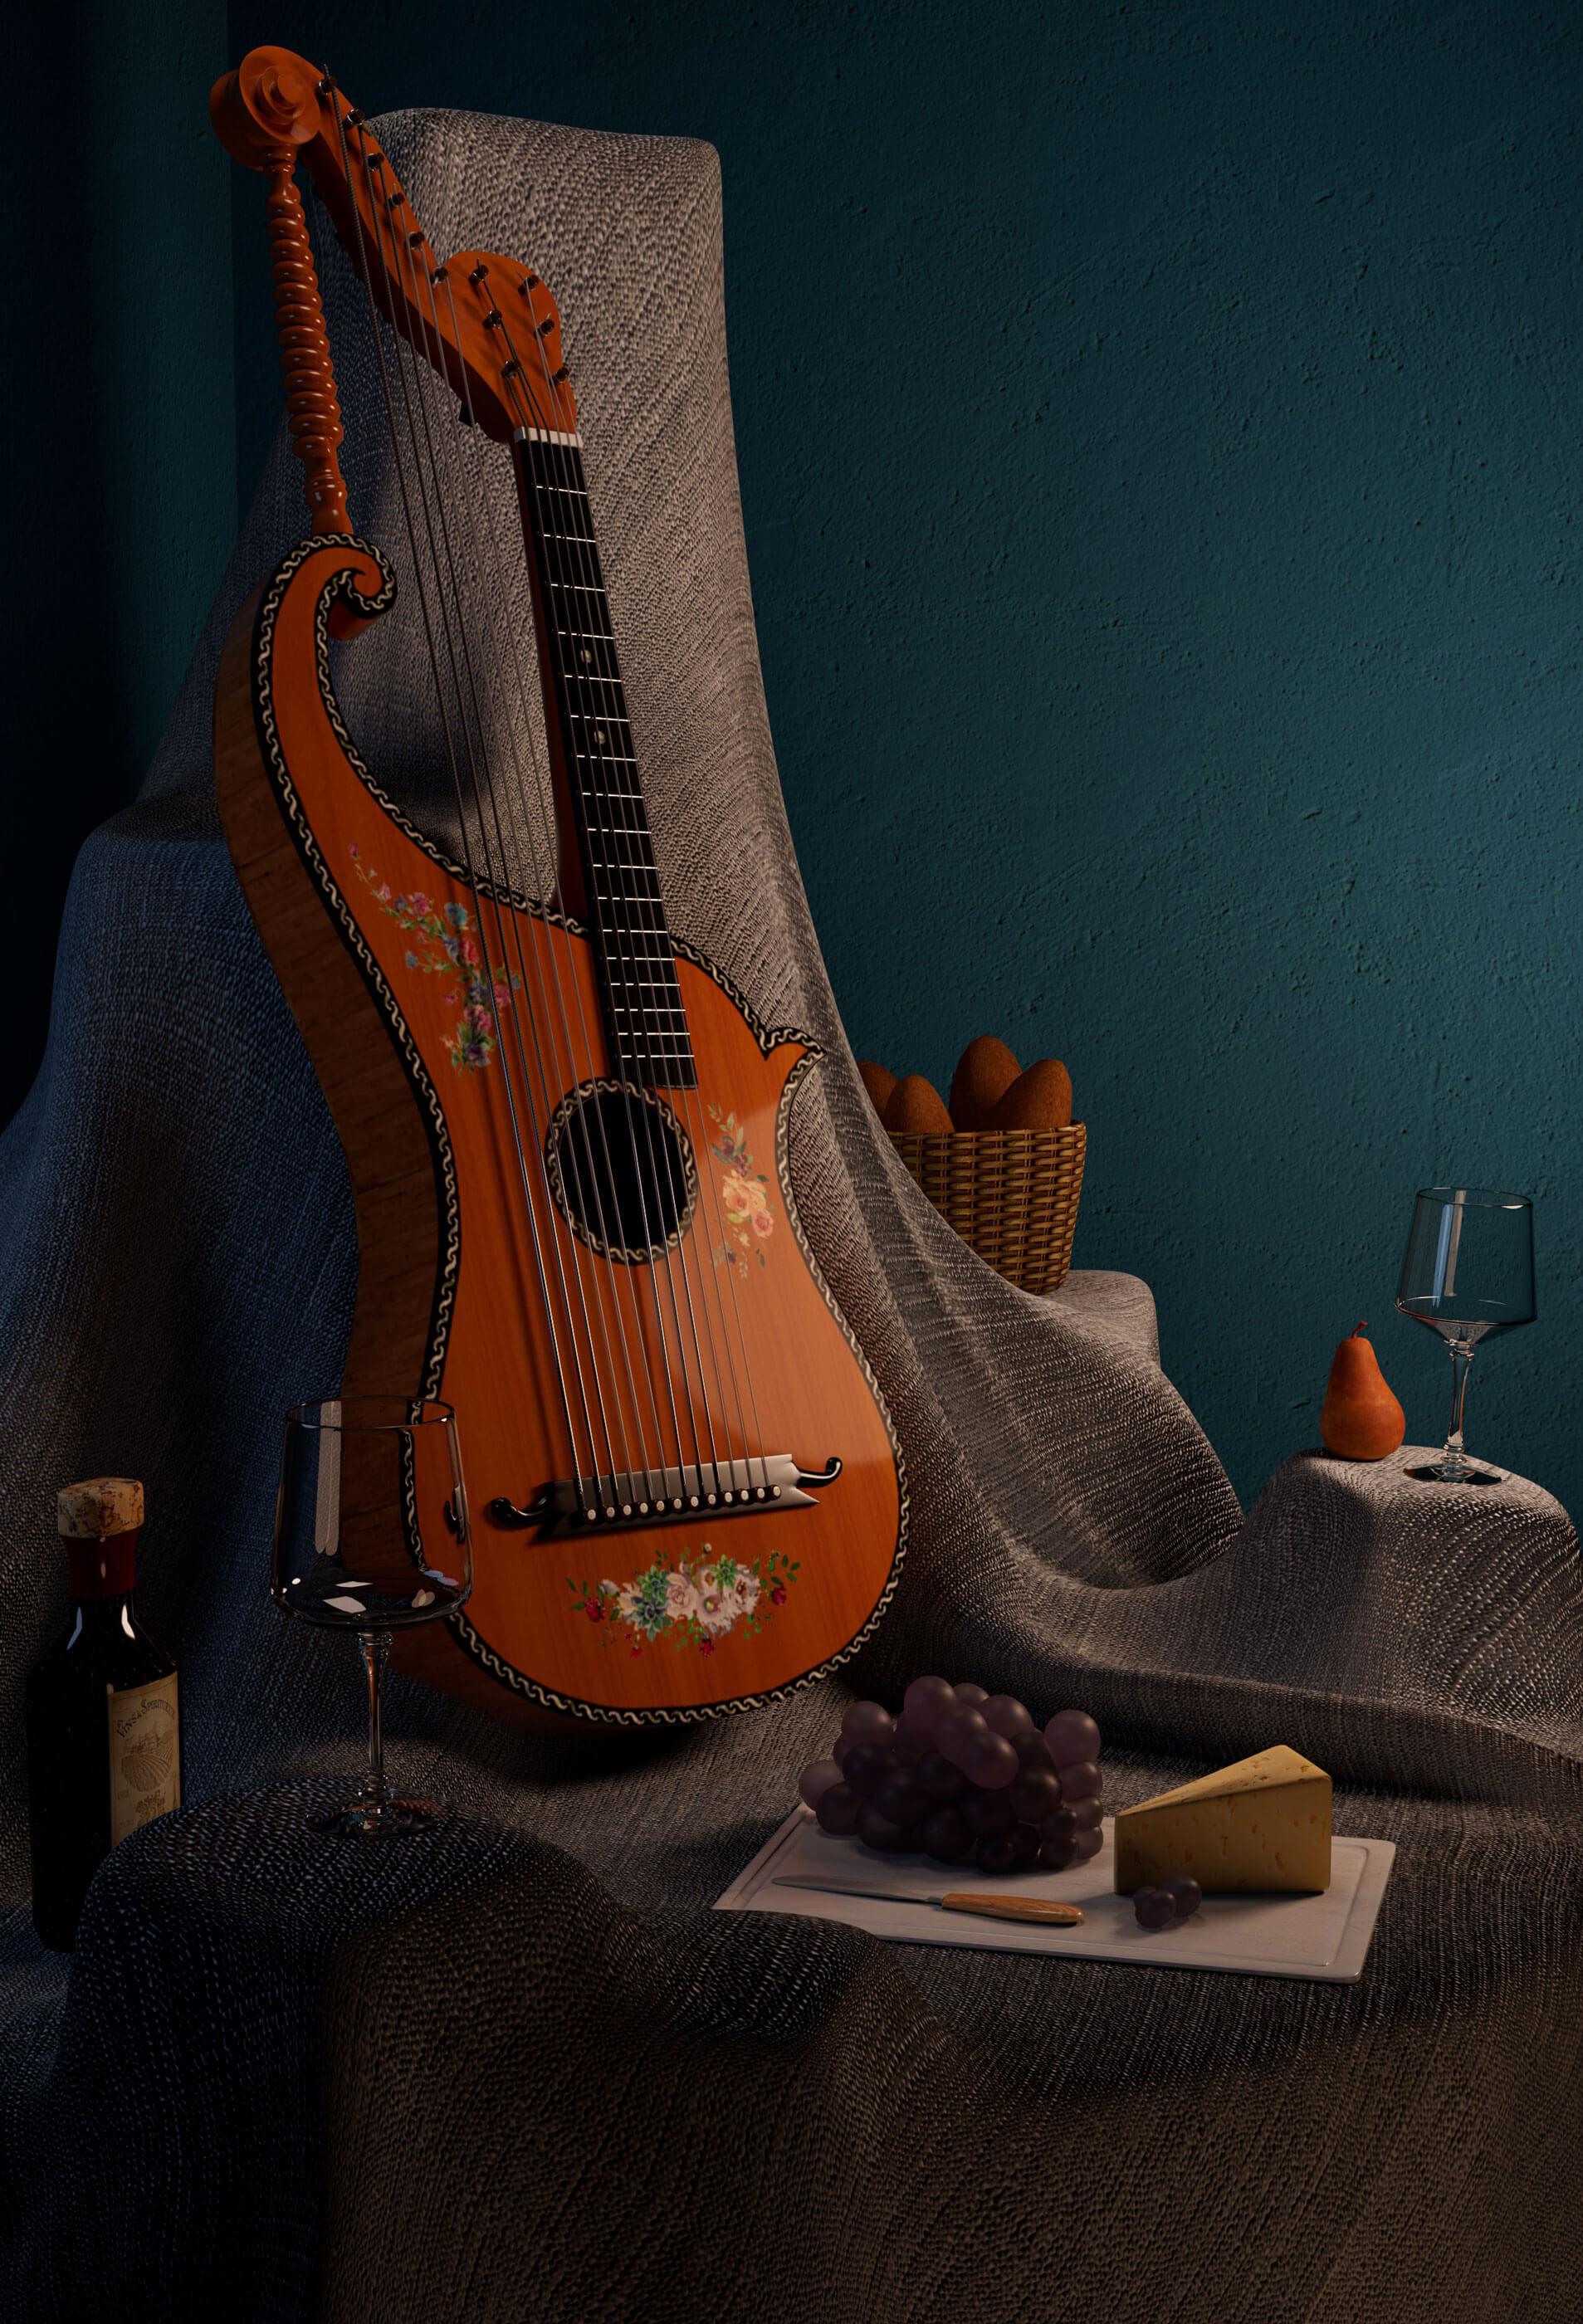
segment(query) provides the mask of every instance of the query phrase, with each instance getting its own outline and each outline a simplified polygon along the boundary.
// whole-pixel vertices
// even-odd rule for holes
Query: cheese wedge
[[[1116,1890],[1126,1895],[1177,1874],[1191,1875],[1206,1893],[1322,1891],[1329,1886],[1332,1788],[1328,1775],[1286,1746],[1276,1746],[1117,1814],[1115,1822]]]

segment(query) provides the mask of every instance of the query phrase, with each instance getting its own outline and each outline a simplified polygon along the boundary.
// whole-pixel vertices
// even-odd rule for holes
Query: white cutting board
[[[1355,1982],[1361,1973],[1396,1848],[1389,1840],[1333,1839],[1331,1886],[1322,1895],[1208,1895],[1191,1919],[1155,1932],[1138,1926],[1132,1899],[1114,1894],[1113,1819],[1104,1820],[1102,1851],[1088,1863],[1062,1873],[1018,1873],[994,1879],[969,1867],[940,1866],[918,1857],[886,1858],[822,1831],[810,1810],[800,1805],[717,1902],[715,1909],[767,1911],[844,1923],[891,1941],[1127,1962],[1153,1968],[1181,1967],[1320,1981]],[[870,1883],[914,1895],[981,1889],[987,1895],[1025,1895],[1078,1904],[1086,1916],[1070,1929],[993,1920],[914,1904],[775,1886],[781,1874]]]

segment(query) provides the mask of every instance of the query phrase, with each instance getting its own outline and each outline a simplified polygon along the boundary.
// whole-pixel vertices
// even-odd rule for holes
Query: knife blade
[[[922,1895],[867,1884],[838,1883],[808,1876],[775,1876],[772,1884],[799,1889],[918,1904],[990,1917],[1064,1927],[1078,1924],[1085,1919],[1081,1907],[1049,1899],[978,1892],[939,1892]]]

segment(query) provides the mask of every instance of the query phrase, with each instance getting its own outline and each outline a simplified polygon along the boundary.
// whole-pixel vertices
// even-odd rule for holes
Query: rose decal
[[[747,1269],[750,1257],[755,1256],[762,1268],[766,1263],[763,1245],[773,1235],[774,1215],[766,1174],[756,1172],[735,1112],[726,1113],[712,1102],[706,1109],[718,1133],[710,1142],[710,1151],[727,1167],[719,1182],[720,1206],[724,1222],[725,1241],[712,1253],[715,1263]]]
[[[787,1560],[779,1550],[748,1566],[728,1556],[716,1557],[706,1542],[697,1559],[681,1558],[674,1567],[658,1563],[623,1583],[609,1579],[592,1584],[568,1580],[577,1614],[606,1628],[605,1647],[617,1633],[634,1655],[662,1639],[678,1651],[690,1646],[708,1655],[733,1632],[754,1636],[783,1603],[799,1571],[799,1562]]]
[[[440,908],[421,890],[398,895],[361,861],[356,842],[349,848],[356,875],[383,910],[417,943],[405,951],[405,966],[411,971],[439,975],[452,988],[444,993],[445,1004],[459,1011],[455,1029],[444,1037],[444,1045],[455,1070],[475,1072],[490,1065],[497,1047],[496,1023],[512,1006],[512,992],[523,982],[518,974],[492,976],[473,931],[474,922],[467,906],[452,901]]]

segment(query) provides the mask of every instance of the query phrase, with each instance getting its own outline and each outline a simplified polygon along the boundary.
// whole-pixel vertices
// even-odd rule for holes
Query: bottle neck
[[[69,1592],[74,1601],[104,1601],[124,1600],[135,1587],[135,1552],[139,1529],[135,1528],[99,1538],[66,1538],[64,1545],[68,1556]]]

